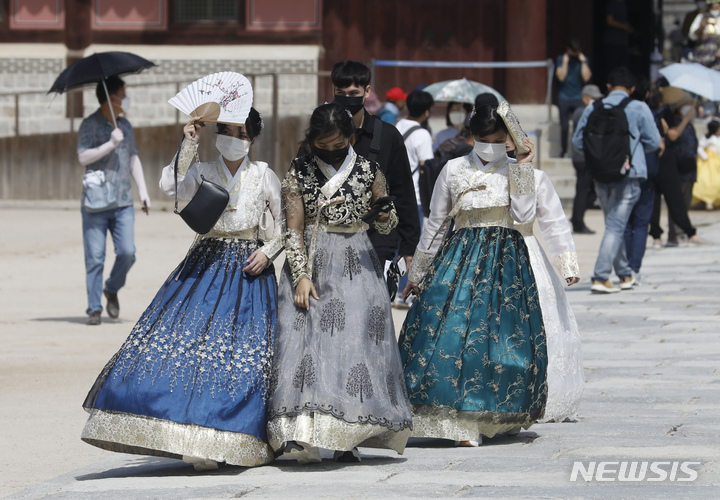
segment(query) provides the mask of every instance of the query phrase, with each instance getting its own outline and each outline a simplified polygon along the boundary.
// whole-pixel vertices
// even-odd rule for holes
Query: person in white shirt
[[[432,136],[422,125],[430,116],[434,100],[429,93],[417,89],[408,94],[406,102],[409,116],[396,122],[396,127],[402,135],[408,156],[418,205],[418,211],[420,222],[420,228],[422,229],[424,215],[422,209],[419,186],[420,168],[426,161],[434,157]],[[398,295],[393,306],[401,308],[409,308],[409,304]],[[406,275],[399,280],[399,290],[403,290],[407,283]]]
[[[396,122],[396,127],[402,135],[407,151],[413,179],[417,200],[420,200],[419,189],[419,167],[434,156],[432,148],[432,136],[422,125],[430,116],[434,101],[430,93],[415,90],[408,94],[406,105],[408,109],[409,116]],[[419,204],[418,209],[422,225],[423,212]]]

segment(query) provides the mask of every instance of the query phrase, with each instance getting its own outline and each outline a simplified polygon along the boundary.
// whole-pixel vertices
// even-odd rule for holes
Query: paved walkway
[[[577,423],[540,424],[514,437],[488,439],[477,449],[447,447],[441,442],[413,440],[403,456],[364,448],[362,464],[344,465],[329,460],[306,467],[282,459],[269,466],[252,469],[231,467],[198,474],[189,465],[173,460],[115,454],[96,449],[78,440],[86,416],[80,405],[97,374],[122,341],[167,274],[182,259],[192,238],[180,219],[168,211],[153,210],[151,217],[136,215],[137,262],[121,295],[121,318],[93,328],[84,324],[85,295],[79,211],[74,203],[0,203],[0,392],[0,494],[15,499],[191,499],[255,497],[276,498],[484,497],[489,498],[717,498],[720,494],[720,345],[720,213],[691,213],[702,237],[715,245],[648,251],[643,269],[644,286],[613,296],[590,295],[589,280],[600,235],[576,237],[584,280],[568,290],[581,328],[587,384]],[[665,481],[624,482],[570,479],[574,461],[588,469],[592,462],[643,461],[667,472]],[[591,228],[602,229],[600,212],[590,211],[586,222]],[[601,478],[616,479],[619,464],[606,464]],[[674,471],[672,463],[696,462]],[[661,477],[649,467],[645,479]],[[692,476],[687,470],[696,471],[696,481],[678,481]],[[396,311],[398,328],[403,316]]]

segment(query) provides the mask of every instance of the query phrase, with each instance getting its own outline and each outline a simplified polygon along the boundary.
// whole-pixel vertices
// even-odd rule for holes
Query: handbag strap
[[[177,181],[178,171],[178,166],[179,156],[182,150],[182,146],[184,142],[184,136],[183,138],[177,153],[175,157],[174,166],[174,174],[175,192],[174,209],[174,213],[179,215],[180,213],[178,210],[178,185]],[[199,158],[197,151],[195,153],[195,158],[197,163],[200,163]],[[205,178],[200,174],[201,182],[205,182]]]
[[[184,140],[184,136],[183,138],[177,153],[175,157],[174,166],[174,172],[175,192],[174,209],[174,213],[179,215],[178,206],[178,185],[177,181],[178,169],[178,163],[179,157],[182,147]]]
[[[382,120],[376,115],[374,124],[373,135],[369,149],[369,153],[366,158],[371,161],[376,161],[378,155],[380,151],[381,136],[382,130]]]

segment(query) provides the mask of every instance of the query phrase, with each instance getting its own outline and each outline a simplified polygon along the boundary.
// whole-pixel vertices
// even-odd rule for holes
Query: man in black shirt
[[[409,269],[420,235],[420,225],[414,186],[406,149],[401,135],[395,127],[368,113],[364,107],[364,102],[371,90],[370,82],[371,73],[368,67],[359,62],[345,60],[334,65],[331,76],[335,100],[351,111],[356,128],[353,148],[359,155],[377,162],[387,181],[388,187],[388,194],[396,197],[394,202],[399,220],[398,227],[388,235],[382,235],[370,228],[368,233],[380,260],[392,260],[396,253],[404,258]]]

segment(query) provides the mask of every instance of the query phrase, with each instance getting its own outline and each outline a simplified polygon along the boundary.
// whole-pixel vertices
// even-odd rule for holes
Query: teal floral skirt
[[[441,247],[420,287],[420,295],[407,316],[399,340],[406,384],[413,412],[414,436],[443,438],[457,440],[477,440],[480,435],[490,436],[521,426],[527,428],[543,415],[547,395],[546,376],[547,357],[545,333],[536,284],[523,238],[517,231],[501,227],[476,227],[457,230]]]

